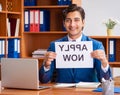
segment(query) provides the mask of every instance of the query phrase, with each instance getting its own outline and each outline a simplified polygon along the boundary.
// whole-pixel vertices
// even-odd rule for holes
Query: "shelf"
[[[11,12],[9,11],[6,13],[11,14],[21,14],[21,12]]]
[[[0,11],[0,13],[8,13],[5,11]]]
[[[92,38],[103,39],[107,39],[107,36],[88,36]]]
[[[10,37],[6,36],[0,36],[0,39],[8,39],[19,38],[23,38],[20,36],[17,37],[13,36]]]
[[[109,62],[110,66],[113,67],[120,67],[120,62]]]
[[[2,57],[10,57],[10,58],[12,57],[12,59],[14,54],[16,54],[13,52],[16,52],[13,47],[16,47],[18,51],[17,50],[18,55],[17,56],[19,56],[19,49],[21,49],[21,44],[22,34],[21,36],[22,28],[22,14],[23,0],[0,0],[0,4],[2,5],[2,11],[0,11],[0,42],[1,40],[0,45],[1,47],[0,52],[2,52],[2,55],[0,55],[0,59]],[[17,37],[13,36],[10,36],[9,38],[8,34],[8,30],[9,28],[10,32],[9,34],[14,35],[13,33],[15,32],[16,26],[17,25],[19,25],[17,26],[18,28],[18,33],[19,33]],[[14,18],[15,19],[19,18],[20,19],[20,23],[17,24],[17,22],[17,20],[11,21],[10,18]],[[17,40],[14,40],[15,38]],[[16,56],[16,55],[14,56],[15,58]],[[13,40],[11,40],[12,38]],[[9,56],[10,54],[11,56]]]
[[[116,39],[120,39],[120,36],[107,36],[107,38],[108,38],[111,39],[109,38]]]
[[[5,37],[8,39],[19,38],[23,38],[21,36],[15,37],[16,36],[13,36],[9,37]]]
[[[0,39],[6,39],[6,36],[0,36]]]
[[[21,14],[21,12],[17,12],[5,11],[0,11],[0,13],[4,13],[13,14]]]
[[[24,6],[25,9],[36,9],[40,8],[51,9],[52,8],[53,9],[64,8],[68,7],[66,5],[62,6],[54,5],[50,6]]]
[[[46,34],[52,34],[50,35],[55,34],[67,34],[67,32],[55,31],[49,32],[51,31],[46,31],[42,32],[24,32],[24,34],[40,34],[40,35],[44,34],[48,35]]]
[[[120,39],[120,36],[90,36],[88,37],[95,38],[104,38],[108,39],[112,38],[116,38]]]

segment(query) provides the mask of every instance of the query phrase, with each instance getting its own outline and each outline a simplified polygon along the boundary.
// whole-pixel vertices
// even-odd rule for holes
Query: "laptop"
[[[1,58],[1,86],[7,88],[12,88],[27,89],[37,89],[35,90],[39,89],[37,90],[42,89],[48,88],[51,86],[40,86],[39,83],[39,74],[38,59],[21,58],[20,58]]]

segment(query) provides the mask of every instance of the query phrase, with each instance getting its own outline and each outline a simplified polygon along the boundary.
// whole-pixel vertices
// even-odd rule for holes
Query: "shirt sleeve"
[[[50,67],[49,69],[44,66],[44,71],[46,72],[50,70]]]
[[[105,68],[101,65],[102,70],[106,73],[107,72],[109,68],[109,64],[107,64],[107,66]]]
[[[43,67],[45,72],[49,71],[50,69],[49,67],[49,69],[44,66],[44,67]],[[45,64],[45,60],[43,63],[43,66]]]

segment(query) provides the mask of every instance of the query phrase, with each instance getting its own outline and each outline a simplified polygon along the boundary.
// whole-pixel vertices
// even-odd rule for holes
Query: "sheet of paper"
[[[93,58],[92,58],[90,53],[93,51],[92,41],[83,41],[79,42],[55,42],[55,50],[57,54],[56,61],[56,68],[93,68]]]
[[[98,82],[80,82],[76,84],[76,87],[83,88],[96,88],[102,83]]]
[[[59,88],[70,87],[74,87],[81,88],[94,89],[98,87],[100,87],[98,86],[102,83],[98,82],[81,82],[77,83],[58,83],[54,85],[55,88]]]
[[[70,87],[75,87],[76,84],[74,83],[56,83],[58,84],[54,85],[55,88],[59,88]]]

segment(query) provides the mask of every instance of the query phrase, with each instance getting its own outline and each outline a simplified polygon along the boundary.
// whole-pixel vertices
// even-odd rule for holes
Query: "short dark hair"
[[[77,4],[73,4],[69,5],[66,9],[63,10],[63,20],[65,21],[67,14],[70,12],[78,11],[80,14],[83,21],[85,18],[85,14],[84,9],[80,6],[75,5]]]

